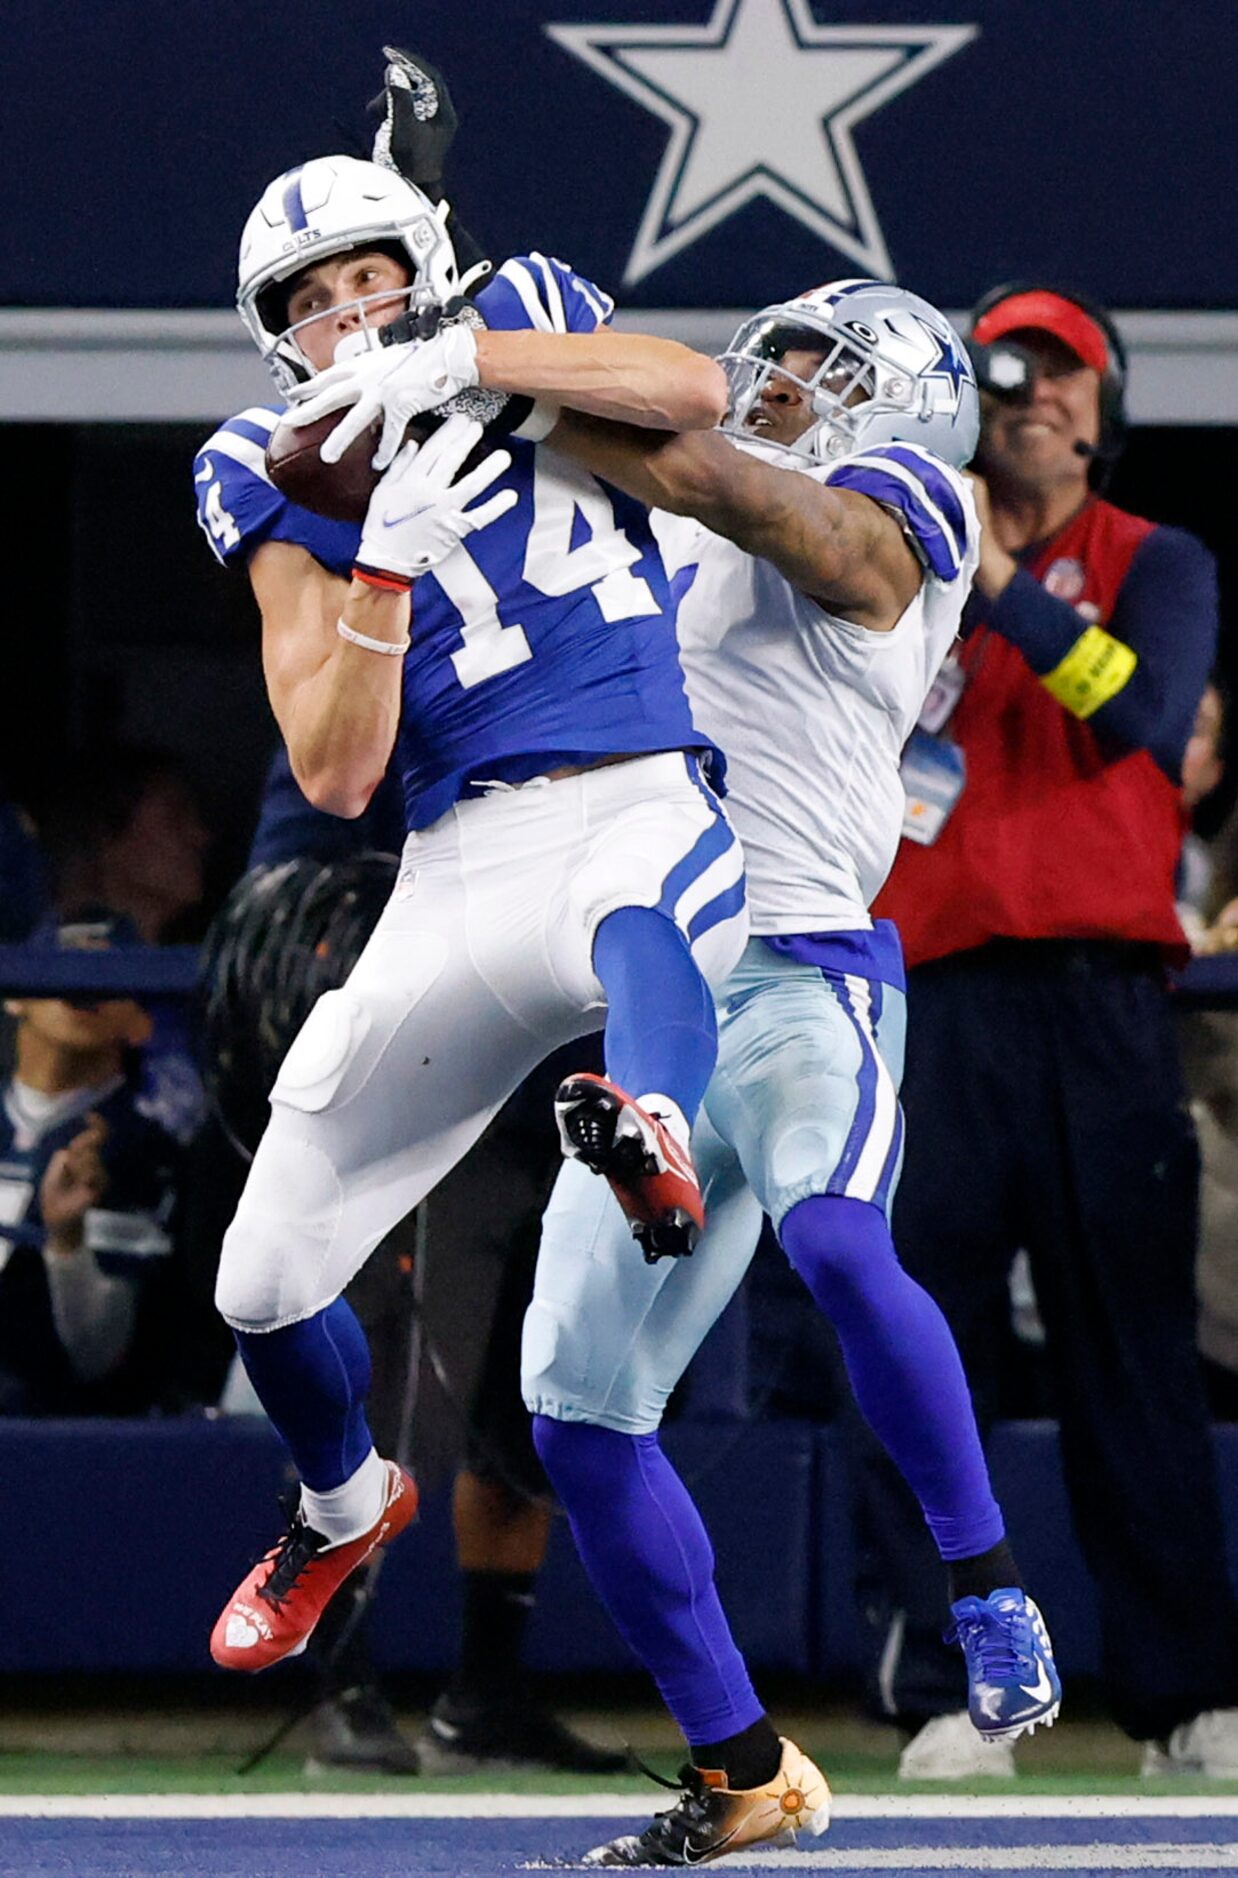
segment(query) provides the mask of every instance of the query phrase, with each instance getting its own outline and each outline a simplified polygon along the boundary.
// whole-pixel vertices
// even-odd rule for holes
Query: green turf
[[[8,1702],[0,1701],[0,1794],[379,1792],[570,1794],[593,1790],[633,1794],[635,1811],[664,1804],[661,1793],[638,1773],[602,1779],[497,1771],[475,1776],[399,1778],[350,1774],[307,1776],[302,1769],[313,1738],[304,1720],[252,1774],[238,1775],[244,1760],[271,1740],[289,1713],[281,1704],[223,1704],[151,1688],[118,1700],[98,1691],[8,1690]],[[1139,1749],[1107,1720],[1098,1703],[1073,1699],[1069,1718],[1019,1744],[1017,1781],[980,1780],[969,1790],[984,1794],[1067,1795],[1238,1794],[1238,1783],[1139,1780]],[[964,1793],[970,1789],[950,1783],[901,1783],[896,1773],[902,1738],[894,1729],[865,1718],[853,1701],[788,1689],[771,1708],[779,1728],[813,1755],[839,1793]],[[636,1698],[588,1708],[568,1699],[558,1706],[565,1719],[597,1742],[630,1747],[660,1774],[673,1777],[683,1757],[682,1739],[666,1712]],[[415,1740],[426,1713],[423,1699],[399,1702],[399,1720],[408,1740]]]
[[[657,1791],[639,1775],[589,1779],[528,1773],[406,1780],[359,1775],[305,1776],[300,1756],[273,1756],[251,1775],[239,1777],[234,1758],[216,1754],[171,1758],[18,1752],[0,1752],[0,1794],[135,1794],[168,1793],[249,1794],[279,1792],[509,1792],[525,1794],[566,1794],[589,1791],[630,1792],[637,1802],[663,1803]],[[1238,1782],[1141,1781],[1133,1774],[1116,1774],[1094,1766],[1023,1774],[1015,1781],[984,1780],[970,1790],[986,1794],[1067,1795],[1086,1793],[1123,1796],[1191,1793],[1238,1795]],[[964,1793],[970,1789],[937,1783],[897,1783],[888,1760],[844,1753],[830,1756],[823,1746],[819,1751],[836,1793]],[[674,1759],[655,1753],[650,1763],[663,1773],[673,1773]]]

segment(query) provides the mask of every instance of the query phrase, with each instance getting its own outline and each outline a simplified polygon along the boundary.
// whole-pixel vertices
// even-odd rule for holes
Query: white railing
[[[272,401],[274,390],[236,316],[230,311],[109,311],[89,309],[0,310],[0,421],[212,421],[252,403]],[[1134,422],[1170,424],[1238,424],[1238,312],[1152,312],[1118,313],[1117,319],[1132,356],[1128,404]],[[720,350],[745,315],[737,310],[621,311],[615,325],[678,338],[707,352]]]

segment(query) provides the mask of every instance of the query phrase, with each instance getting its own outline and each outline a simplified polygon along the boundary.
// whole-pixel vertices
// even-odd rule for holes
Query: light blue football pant
[[[560,1420],[589,1422],[633,1435],[657,1429],[671,1393],[702,1340],[737,1288],[755,1251],[765,1212],[777,1228],[790,1208],[812,1195],[837,1194],[890,1208],[901,1164],[903,1128],[898,1095],[905,1040],[904,994],[875,980],[802,964],[753,939],[718,993],[719,1059],[693,1134],[693,1151],[705,1198],[706,1228],[692,1257],[646,1265],[607,1185],[577,1161],[564,1164],[545,1215],[534,1292],[523,1329],[522,1388],[529,1410]]]

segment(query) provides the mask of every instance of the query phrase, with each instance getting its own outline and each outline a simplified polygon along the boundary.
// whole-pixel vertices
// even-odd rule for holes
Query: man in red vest
[[[1115,1719],[1146,1747],[1144,1769],[1238,1777],[1238,1610],[1231,1592],[1195,1338],[1193,1274],[1198,1163],[1165,996],[1164,966],[1186,956],[1173,887],[1183,827],[1180,763],[1215,652],[1218,604],[1213,559],[1193,536],[1126,514],[1097,492],[1122,442],[1125,357],[1114,323],[1091,303],[1037,286],[1000,288],[979,303],[972,332],[979,377],[989,385],[975,491],[985,535],[964,632],[903,758],[909,808],[898,860],[874,911],[898,922],[908,962],[907,1158],[893,1221],[904,1264],[940,1301],[959,1341],[982,1415],[995,1413],[1009,1340],[1008,1267],[1026,1249],[1045,1327],[1074,1524],[1098,1590],[1105,1680]],[[945,1646],[946,1583],[904,1487],[874,1458],[864,1475],[866,1606],[882,1707],[916,1732],[902,1759],[907,1778],[1008,1771],[967,1725],[956,1653]]]

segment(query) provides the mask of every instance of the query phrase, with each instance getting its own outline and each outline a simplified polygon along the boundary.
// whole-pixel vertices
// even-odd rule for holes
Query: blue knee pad
[[[888,1295],[901,1291],[900,1279],[911,1285],[899,1263],[885,1213],[873,1203],[829,1194],[814,1196],[798,1203],[784,1216],[779,1235],[788,1258],[827,1317],[839,1329],[857,1313],[870,1309],[880,1311]]]

